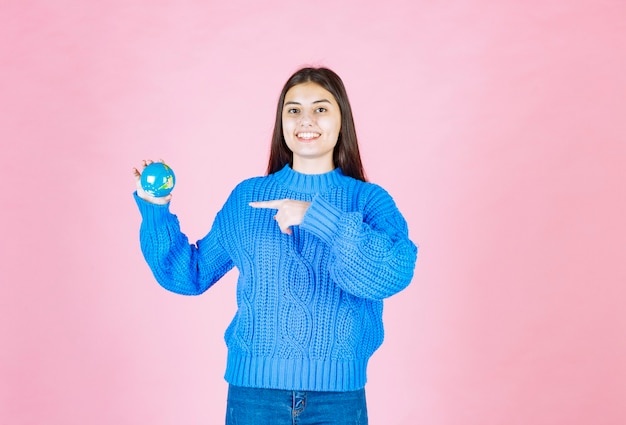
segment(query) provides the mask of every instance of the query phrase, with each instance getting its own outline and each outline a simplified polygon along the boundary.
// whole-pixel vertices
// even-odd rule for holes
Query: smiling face
[[[334,170],[333,152],[337,142],[341,128],[341,114],[339,106],[331,93],[316,83],[309,82],[296,85],[287,91],[283,105],[282,118],[283,136],[288,147],[293,154],[293,170],[307,174],[320,174]]]

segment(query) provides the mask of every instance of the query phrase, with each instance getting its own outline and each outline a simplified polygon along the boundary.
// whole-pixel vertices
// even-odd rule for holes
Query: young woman
[[[158,282],[165,288],[179,294],[194,295],[203,293],[233,267],[238,268],[237,311],[225,334],[228,353],[225,378],[229,384],[226,424],[368,424],[364,389],[368,360],[383,341],[382,300],[404,289],[412,279],[417,253],[416,246],[409,240],[406,222],[388,193],[380,187],[365,181],[350,104],[342,80],[327,68],[304,68],[292,75],[283,88],[278,103],[267,175],[243,181],[233,191],[216,217],[209,233],[194,246],[180,230],[178,220],[169,210],[170,197],[152,198],[141,189],[139,169],[134,170],[137,186],[135,197],[143,219],[140,234],[142,251]]]

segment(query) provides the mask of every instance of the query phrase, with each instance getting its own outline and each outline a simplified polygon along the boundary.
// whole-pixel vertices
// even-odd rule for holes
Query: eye
[[[321,113],[323,113],[327,111],[327,109],[323,107],[318,107],[316,110],[316,112]]]
[[[288,108],[287,110],[286,108],[286,113],[289,114],[295,114],[299,113],[299,109],[297,108]]]

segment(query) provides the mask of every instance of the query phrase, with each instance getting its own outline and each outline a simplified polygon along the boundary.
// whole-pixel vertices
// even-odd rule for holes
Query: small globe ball
[[[159,162],[155,162],[145,167],[141,175],[141,185],[144,191],[154,197],[163,197],[168,195],[174,187],[176,179],[173,170],[166,164]]]

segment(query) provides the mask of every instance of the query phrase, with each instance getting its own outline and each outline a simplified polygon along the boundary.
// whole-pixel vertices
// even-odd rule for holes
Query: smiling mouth
[[[297,133],[296,136],[299,138],[297,139],[307,140],[311,140],[320,137],[320,133],[310,132],[305,132],[301,133]]]

